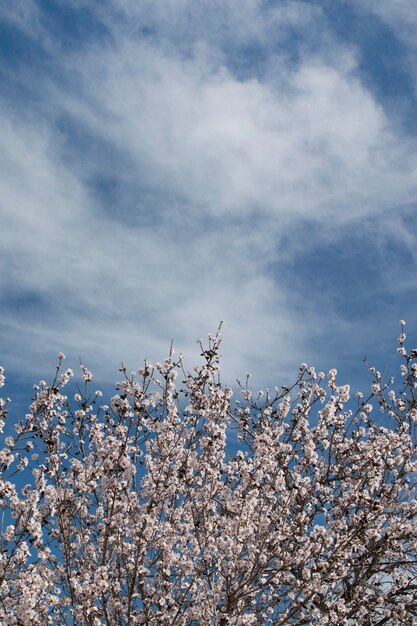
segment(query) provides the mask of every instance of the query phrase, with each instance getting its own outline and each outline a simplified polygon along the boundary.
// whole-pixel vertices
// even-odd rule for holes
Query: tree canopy
[[[7,423],[8,401],[1,400],[0,411],[4,433],[0,451],[0,505],[2,516],[0,543],[0,618],[1,624],[32,625],[58,624],[98,626],[221,626],[342,625],[359,624],[373,626],[415,624],[417,619],[416,426],[417,350],[406,351],[403,322],[399,344],[403,385],[398,391],[371,366],[369,396],[350,396],[349,385],[339,385],[336,369],[325,374],[303,364],[292,386],[251,392],[248,378],[233,390],[220,380],[220,328],[201,349],[202,362],[190,373],[172,349],[163,364],[149,362],[131,375],[121,366],[121,381],[108,404],[103,404],[100,391],[94,391],[91,372],[82,364],[82,385],[70,395],[72,371],[64,368],[64,356],[61,352],[52,384],[39,381],[27,415],[12,426]],[[4,370],[0,370],[0,385],[4,384]]]

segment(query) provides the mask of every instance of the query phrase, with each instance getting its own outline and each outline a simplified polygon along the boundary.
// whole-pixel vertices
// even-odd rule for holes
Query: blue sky
[[[227,383],[251,370],[258,385],[291,383],[301,362],[341,371],[341,382],[366,383],[363,356],[393,374],[398,319],[407,319],[409,336],[417,338],[416,292],[417,82],[416,46],[417,6],[414,0],[331,0],[300,2],[245,0],[18,0],[0,5],[0,204],[1,226],[0,267],[0,358],[13,389],[53,373],[57,352],[66,352],[68,365],[76,367],[79,355],[104,385],[114,381],[122,359],[130,370],[141,366],[144,357],[162,359],[172,339],[191,367],[198,352],[195,340],[208,334],[224,319],[224,378]]]

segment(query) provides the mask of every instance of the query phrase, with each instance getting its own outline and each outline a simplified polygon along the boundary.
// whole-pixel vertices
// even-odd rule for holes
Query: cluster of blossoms
[[[41,380],[27,416],[16,424],[13,436],[5,434],[0,451],[0,624],[21,625],[67,624],[77,626],[237,626],[326,625],[403,626],[417,624],[417,502],[416,497],[417,352],[405,350],[403,324],[398,348],[403,359],[403,388],[396,393],[374,368],[369,368],[372,379],[369,397],[350,398],[349,385],[338,386],[335,369],[326,376],[303,364],[294,385],[252,394],[247,384],[238,384],[239,399],[234,401],[232,389],[221,384],[219,374],[220,330],[202,350],[202,364],[191,374],[184,369],[182,357],[175,358],[173,350],[163,364],[148,364],[130,376],[122,366],[122,380],[108,405],[99,405],[100,392],[91,391],[92,374],[82,365],[83,389],[71,398],[63,391],[74,373],[61,367],[65,355],[60,354],[55,378],[50,386]],[[7,432],[8,402],[0,402],[0,421]],[[5,380],[0,368],[0,387]]]

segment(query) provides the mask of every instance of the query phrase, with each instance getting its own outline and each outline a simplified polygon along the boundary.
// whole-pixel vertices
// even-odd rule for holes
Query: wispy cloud
[[[305,269],[312,254],[337,269],[343,247],[352,243],[355,229],[362,230],[362,242],[371,252],[363,271],[368,273],[379,246],[386,247],[386,241],[412,249],[415,235],[406,222],[416,191],[415,137],[404,135],[360,76],[358,45],[342,39],[327,20],[324,9],[300,2],[274,7],[262,2],[174,2],[165,6],[152,2],[111,1],[89,5],[79,0],[67,5],[77,29],[68,22],[67,46],[59,39],[55,17],[33,4],[2,12],[2,18],[37,45],[47,60],[26,62],[16,70],[14,79],[30,78],[26,95],[12,106],[6,93],[0,111],[2,133],[0,190],[3,232],[0,284],[4,297],[0,312],[6,365],[32,373],[51,352],[63,349],[92,361],[103,378],[108,378],[121,358],[134,369],[145,355],[161,358],[173,337],[179,349],[195,355],[191,342],[225,320],[226,377],[256,368],[259,380],[268,381],[314,355],[324,359],[331,350],[357,351],[372,322],[367,310],[362,320],[341,309],[337,273],[328,272],[317,293]],[[403,268],[379,270],[376,289],[387,294]],[[82,39],[80,33],[87,17],[99,34]],[[347,268],[343,279],[355,284]],[[332,345],[321,343],[326,335],[332,337]]]

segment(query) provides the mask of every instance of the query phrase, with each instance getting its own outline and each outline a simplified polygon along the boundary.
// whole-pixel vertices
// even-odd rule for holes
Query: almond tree
[[[0,457],[0,505],[2,513],[0,571],[0,624],[39,625],[49,624],[127,626],[139,624],[151,626],[348,625],[408,625],[417,624],[416,423],[417,351],[406,352],[403,321],[399,341],[404,385],[397,394],[372,366],[370,396],[350,399],[349,385],[338,386],[335,369],[326,376],[303,364],[293,385],[252,394],[247,383],[238,385],[236,402],[230,387],[222,385],[219,375],[220,329],[202,350],[202,364],[189,374],[172,350],[163,364],[148,364],[130,376],[122,366],[122,380],[109,404],[100,406],[100,391],[92,392],[92,374],[82,365],[83,387],[70,399],[65,387],[74,373],[63,368],[64,354],[60,354],[55,378],[50,386],[40,380],[27,415],[15,425],[15,436],[4,436]],[[8,401],[0,402],[2,428],[7,417]]]

